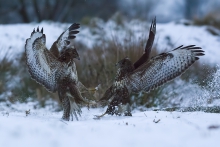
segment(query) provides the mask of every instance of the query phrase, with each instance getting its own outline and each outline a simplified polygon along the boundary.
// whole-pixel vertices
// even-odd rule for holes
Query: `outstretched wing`
[[[31,37],[26,40],[25,49],[26,57],[26,61],[28,68],[30,74],[33,79],[44,86],[45,86],[48,91],[55,92],[57,89],[57,80],[63,73],[64,75],[64,70],[67,68],[65,64],[63,64],[57,60],[58,59],[52,55],[45,46],[46,40],[45,34],[43,34],[43,28],[40,32],[38,27],[36,33],[35,30],[31,33]]]
[[[146,46],[145,47],[145,51],[143,55],[134,63],[134,68],[136,69],[149,59],[150,53],[151,53],[151,49],[153,44],[156,32],[156,16],[152,21],[150,29],[149,35]]]
[[[147,92],[171,80],[180,75],[187,69],[197,60],[200,58],[197,56],[204,56],[203,52],[205,52],[199,47],[194,46],[196,45],[191,45],[185,47],[181,46],[169,52],[160,54],[160,55],[153,57],[150,61],[145,63],[137,69],[132,72],[126,79],[127,84],[129,88],[132,92],[138,92],[142,91]]]
[[[73,41],[76,36],[74,36],[80,32],[76,29],[79,29],[80,28],[80,24],[75,23],[71,25],[67,30],[63,32],[53,44],[50,49],[50,52],[55,56],[58,58],[60,54],[63,50],[64,49],[68,47],[70,47],[75,48],[71,46],[73,46]]]

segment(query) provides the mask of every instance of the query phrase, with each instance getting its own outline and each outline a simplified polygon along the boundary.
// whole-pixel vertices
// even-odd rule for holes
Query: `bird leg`
[[[74,102],[70,100],[70,112],[72,122],[73,120],[73,114],[78,122],[78,118],[77,113],[80,117],[82,112],[80,107]]]
[[[108,106],[108,107],[105,113],[99,116],[96,116],[97,118],[98,119],[104,116],[105,114],[114,115],[114,114],[117,115],[121,116],[124,112],[124,116],[132,116],[130,108],[130,103],[129,94],[127,90],[127,88],[121,88],[116,90],[114,96],[113,94],[113,99]]]
[[[124,105],[122,104],[121,104],[117,106],[108,106],[107,110],[106,111],[106,112],[101,115],[93,115],[96,117],[93,119],[99,119],[107,114],[112,115],[116,114],[117,115],[121,116],[122,113],[124,113],[124,116],[132,116],[130,108],[130,106],[128,103]]]
[[[94,93],[98,90],[95,86],[95,88],[88,88],[88,92],[90,92],[92,94],[96,94]]]
[[[80,93],[84,93],[92,91],[91,92],[93,95],[100,87],[100,83],[97,87],[93,88],[88,88],[83,85],[80,81],[78,81],[77,86],[79,89]]]
[[[124,116],[132,116],[130,106],[130,104],[128,103],[124,104],[120,104],[118,107],[119,114],[124,113]]]
[[[61,97],[61,100],[63,108],[63,114],[62,119],[68,121],[69,121],[70,115],[70,102],[68,98],[67,97],[63,97],[62,99]]]
[[[70,88],[69,91],[70,89],[70,93],[73,97],[74,95],[74,101],[76,101],[76,103],[81,103],[89,105],[91,104],[95,104],[95,102],[93,101],[88,101],[88,100],[83,98],[79,89],[78,86],[72,83],[71,84],[69,88]]]

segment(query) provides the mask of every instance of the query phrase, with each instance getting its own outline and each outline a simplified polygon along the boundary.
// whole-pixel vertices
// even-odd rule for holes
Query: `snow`
[[[207,29],[211,27],[207,26],[191,26],[193,25],[186,26],[180,21],[179,23],[175,22],[165,23],[157,23],[157,31],[155,39],[154,46],[161,52],[169,51],[181,45],[189,45],[194,44],[201,47],[205,50],[205,55],[199,62],[206,64],[220,64],[220,57],[220,35],[215,36],[210,33]],[[105,40],[113,40],[119,44],[126,45],[127,42],[124,40],[130,40],[138,43],[141,40],[147,40],[150,24],[149,22],[145,22],[137,20],[133,20],[128,22],[124,22],[122,26],[117,24],[111,20],[104,22],[98,19],[90,21],[96,24],[93,26],[89,26],[81,25],[80,31],[75,40],[81,43],[90,49],[97,44],[101,44]],[[0,59],[4,57],[7,53],[8,58],[13,59],[11,58],[23,52],[24,52],[24,47],[25,41],[30,35],[34,28],[40,27],[39,28],[43,27],[46,35],[46,46],[49,48],[52,44],[59,36],[64,30],[68,28],[71,24],[65,24],[49,22],[45,22],[39,23],[25,24],[7,25],[0,25]],[[219,34],[220,31],[216,29]]]
[[[211,126],[215,126],[220,127],[220,114],[197,112],[174,112],[152,111],[148,111],[142,112],[135,110],[132,117],[106,116],[99,120],[93,119],[95,115],[104,113],[105,108],[101,108],[91,109],[83,108],[83,114],[79,121],[73,121],[67,122],[61,121],[62,112],[55,112],[46,108],[42,109],[33,109],[33,103],[28,103],[26,104],[14,104],[16,109],[11,110],[7,107],[1,109],[0,120],[0,133],[1,137],[0,142],[0,146],[5,146],[10,147],[17,146],[21,147],[26,146],[38,147],[51,146],[57,147],[64,146],[71,146],[84,147],[92,146],[119,147],[124,146],[128,147],[139,146],[156,146],[154,147],[165,146],[170,147],[174,146],[185,147],[189,146],[200,147],[212,146],[213,147],[218,146],[219,142],[220,128],[214,129],[208,128]],[[24,111],[30,109],[30,115],[26,116]],[[157,123],[154,123],[159,120],[161,120]]]
[[[162,25],[158,24],[157,27],[157,37],[158,39],[157,46],[159,49],[163,49],[168,48],[167,52],[168,51],[170,47],[168,46],[168,42],[165,38],[169,37],[172,44],[174,44],[174,47],[178,47],[180,45],[188,45],[193,44],[202,47],[205,52],[205,56],[201,58],[200,62],[205,63],[211,63],[213,64],[220,63],[220,59],[218,58],[220,55],[220,47],[219,49],[220,43],[220,37],[212,35],[211,33],[207,31],[207,26],[200,26],[202,27],[194,26],[186,26],[179,24],[177,24],[172,22],[170,23],[164,24]]]
[[[154,45],[161,53],[164,52],[169,51],[181,45],[195,45],[199,46],[203,48],[205,52],[205,56],[200,59],[199,62],[206,64],[211,64],[215,65],[220,63],[220,47],[219,49],[220,43],[220,35],[214,36],[207,30],[211,28],[208,26],[195,26],[191,25],[187,26],[180,22],[161,23],[157,23],[157,30]],[[126,39],[137,43],[141,40],[147,40],[149,30],[150,26],[150,23],[140,21],[136,20],[133,20],[129,22],[125,22],[123,26],[117,25],[114,21],[109,21],[105,23],[97,20],[97,28],[88,28],[84,27],[75,40],[88,46],[86,47],[91,48],[96,44],[100,44],[102,40],[114,40],[118,44],[126,45]],[[219,30],[215,29],[215,31],[219,34]],[[93,35],[92,32],[97,32]]]
[[[50,47],[52,44],[59,36],[62,32],[63,31],[68,28],[70,24],[64,24],[47,22],[43,22],[39,24],[38,23],[24,24],[18,24],[4,25],[0,25],[0,37],[1,35],[0,42],[0,58],[4,57],[5,53],[6,54],[11,58],[23,52],[24,52],[24,47],[26,39],[30,37],[32,31],[38,27],[41,29],[42,27],[44,28],[44,32],[46,35],[46,46]]]

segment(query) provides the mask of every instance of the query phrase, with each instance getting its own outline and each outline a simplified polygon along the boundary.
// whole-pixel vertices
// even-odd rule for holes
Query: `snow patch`
[[[105,116],[99,120],[93,120],[94,115],[103,113],[105,109],[91,109],[83,108],[83,114],[79,121],[65,122],[61,120],[62,112],[51,112],[46,109],[41,109],[35,110],[30,107],[22,110],[30,109],[30,113],[27,117],[24,111],[13,111],[7,110],[8,114],[6,111],[1,111],[0,118],[0,128],[2,136],[0,142],[0,146],[5,146],[9,147],[14,146],[30,146],[34,147],[41,146],[41,147],[48,146],[79,146],[84,147],[93,146],[100,147],[98,146],[113,147],[111,146],[119,147],[124,146],[128,147],[139,146],[153,146],[157,147],[162,146],[177,146],[181,147],[190,146],[200,147],[211,146],[217,146],[219,140],[220,130],[219,126],[220,124],[219,114],[212,114],[201,112],[195,112],[191,113],[153,111],[139,112],[138,111],[134,112],[132,117]],[[215,126],[214,129],[209,129]]]

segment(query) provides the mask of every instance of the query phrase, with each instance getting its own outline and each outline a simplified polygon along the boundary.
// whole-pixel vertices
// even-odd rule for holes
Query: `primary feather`
[[[128,84],[131,91],[136,93],[142,91],[147,92],[171,80],[180,75],[187,69],[197,60],[199,59],[199,56],[204,56],[203,52],[205,52],[199,47],[197,47],[193,45],[184,47],[182,46],[175,49],[169,52],[165,53],[163,53],[157,56],[152,58],[149,62],[144,63],[142,66],[135,70],[126,77],[126,84]]]

